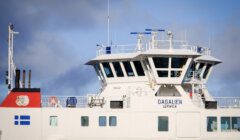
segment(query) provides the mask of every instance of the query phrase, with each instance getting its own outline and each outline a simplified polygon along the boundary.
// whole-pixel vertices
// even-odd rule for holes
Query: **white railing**
[[[76,107],[81,108],[89,107],[88,106],[88,96],[42,96],[41,99],[41,106],[44,107],[67,107],[67,100],[68,98],[73,97],[76,99]]]
[[[240,97],[213,97],[217,102],[218,103],[218,107],[221,108],[240,108]]]
[[[111,47],[111,51],[110,49],[111,54],[127,53],[133,53],[137,51],[137,49],[136,51],[137,45],[135,44],[129,44],[127,45],[112,45]],[[102,54],[107,54],[107,46],[102,46],[98,48],[97,52],[97,56],[104,55]]]
[[[104,55],[104,54],[108,54],[107,51],[112,54],[125,53],[134,53],[140,50],[137,50],[137,47],[138,49],[137,45],[138,44],[130,44],[126,45],[111,45],[111,46],[110,50],[107,50],[107,46],[105,46],[101,45],[98,49],[97,52],[97,56]],[[173,44],[172,49],[185,49],[189,50],[205,55],[209,55],[211,54],[211,50],[209,48],[205,47],[196,46],[192,45],[189,45],[188,42],[179,40],[175,40],[171,43]],[[153,45],[152,42],[146,43],[144,44],[143,42],[141,52],[144,52],[148,50],[155,49],[169,49],[170,44],[169,40],[156,40]]]

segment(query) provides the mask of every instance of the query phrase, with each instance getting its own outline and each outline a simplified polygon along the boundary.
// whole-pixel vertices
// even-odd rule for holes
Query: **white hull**
[[[98,108],[89,109],[69,108],[56,108],[28,109],[4,108],[0,108],[0,114],[1,118],[0,120],[1,140],[67,140],[101,140],[122,140],[149,139],[153,140],[166,139],[180,139],[178,140],[187,139],[195,139],[208,140],[212,139],[233,140],[239,140],[240,134],[238,131],[234,132],[221,132],[220,123],[219,121],[221,116],[238,116],[240,113],[239,109],[228,109],[206,110],[180,110],[168,111],[170,110],[152,111],[116,110],[105,110]],[[117,126],[113,127],[107,126],[101,128],[98,124],[98,116],[117,116]],[[31,116],[31,126],[18,126],[14,125],[13,115],[27,114]],[[169,132],[158,132],[158,124],[157,120],[158,116],[169,116]],[[207,123],[206,116],[217,116],[218,120],[218,127],[217,132],[207,132]],[[53,127],[49,125],[49,116],[55,115],[59,116],[58,127]],[[80,116],[89,116],[89,127],[81,127]]]

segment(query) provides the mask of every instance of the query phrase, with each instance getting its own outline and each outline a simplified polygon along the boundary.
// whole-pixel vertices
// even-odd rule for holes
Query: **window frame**
[[[116,76],[119,77],[124,77],[124,73],[120,63],[119,61],[116,61],[112,62],[112,63]],[[121,68],[117,70],[116,67],[116,66],[115,64],[119,64],[118,65],[117,67],[119,68]],[[121,71],[118,71],[119,70]],[[119,74],[120,74],[120,75],[119,76]]]
[[[58,127],[58,116],[57,115],[51,115],[51,116],[49,116],[49,125],[50,127]],[[53,120],[55,120],[55,122],[53,123]],[[56,123],[54,124],[54,123]]]
[[[152,57],[153,63],[155,68],[158,69],[169,69],[170,58],[169,60],[169,58],[171,57]],[[165,62],[167,62],[165,65],[164,62],[162,65],[164,66],[159,65],[161,61],[160,59],[163,59],[163,63],[165,60],[168,60]],[[160,60],[157,60],[158,59]]]
[[[81,116],[81,126],[84,127],[88,127],[89,125],[89,116]],[[83,121],[85,117],[86,119],[87,117],[86,121],[87,119],[87,123],[85,125]]]
[[[101,64],[103,68],[106,78],[113,78],[114,76],[113,71],[111,67],[110,62],[102,62]],[[106,72],[108,72],[107,69],[109,70],[109,74]],[[105,64],[106,64],[106,65],[105,66]],[[106,68],[106,66],[107,66],[107,67]]]
[[[221,131],[223,132],[227,132],[231,131],[231,126],[232,128],[231,123],[231,117],[229,116],[223,116],[219,119],[221,119],[220,123],[221,127]],[[223,129],[223,123],[222,124],[223,118],[229,118],[229,124],[226,125],[230,125],[226,127],[228,128],[227,129]],[[226,124],[226,123],[224,124],[225,126]]]
[[[116,127],[117,125],[117,116],[109,116],[109,126],[112,127]],[[115,118],[115,120],[112,124],[112,119]]]
[[[133,68],[131,64],[131,61],[122,61],[125,71],[128,77],[134,77],[135,75]],[[132,74],[133,75],[130,74],[131,72]],[[128,69],[129,68],[131,69]],[[128,70],[129,70],[129,71],[128,72]]]
[[[107,117],[105,116],[99,116],[99,120],[98,118],[99,122],[98,120],[99,124],[98,122],[99,126],[100,127],[106,127],[107,125]],[[102,121],[103,121],[103,122],[102,123]]]
[[[183,69],[187,62],[188,58],[186,57],[171,57],[171,68],[176,69]],[[174,67],[174,65],[173,64],[175,63],[173,63],[174,59],[184,59],[185,63],[183,65],[183,62],[181,67]],[[182,60],[179,62],[180,63]]]
[[[207,79],[208,76],[210,71],[211,71],[211,69],[213,65],[211,64],[206,64],[206,67],[203,73],[202,77],[203,79]]]
[[[100,63],[96,63],[95,65],[94,63],[94,67],[101,80],[104,81],[104,76],[100,66]]]
[[[133,64],[136,71],[137,76],[145,76],[145,72],[142,64],[140,60],[136,60],[132,62],[134,63]],[[138,63],[138,64],[137,65],[137,63]],[[141,69],[138,69],[139,68]],[[139,72],[139,70],[140,70],[140,71]]]
[[[217,132],[218,130],[218,120],[217,116],[207,116],[207,121],[206,119],[207,123],[206,121],[207,125],[207,129],[206,127],[207,131],[208,132]],[[212,128],[213,127],[208,125],[215,125],[213,123],[215,119],[216,123],[216,129]],[[211,121],[211,124],[208,123]]]
[[[169,116],[158,116],[158,132],[169,132]],[[165,126],[167,128],[161,127],[162,126],[160,121],[161,121],[161,118],[163,119],[162,121],[166,121],[162,123],[167,123],[167,125]],[[166,120],[163,120],[166,119]],[[167,127],[166,126],[167,126]]]
[[[238,125],[238,120],[239,118],[239,123],[240,121],[240,116],[232,116],[231,119],[231,130],[235,132],[236,130],[236,132],[240,132],[240,123]],[[236,118],[237,119],[237,123],[238,127],[237,125],[238,128],[237,129],[235,128],[234,127],[235,124],[233,122],[233,118]]]
[[[157,70],[157,75],[158,75],[158,77],[160,77],[160,78],[168,78],[169,77],[169,70]],[[160,76],[161,73],[164,75]],[[166,73],[164,74],[164,73]],[[166,75],[165,75],[166,74]]]

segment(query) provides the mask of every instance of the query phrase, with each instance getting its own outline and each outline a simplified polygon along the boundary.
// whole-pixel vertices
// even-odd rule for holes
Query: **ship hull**
[[[159,139],[163,140],[165,139],[172,140],[170,139],[179,140],[189,139],[204,140],[216,139],[229,140],[239,140],[240,136],[240,131],[222,131],[221,124],[221,117],[239,117],[240,113],[239,109],[222,109],[206,110],[202,109],[196,110],[173,110],[169,109],[156,111],[151,111],[124,109],[113,109],[91,108],[93,109],[85,108],[0,108],[0,132],[1,130],[0,140],[75,140],[116,140],[144,140],[148,139],[155,140]],[[217,117],[217,130],[214,132],[207,132],[207,116],[213,116]],[[167,131],[159,131],[158,126],[158,116],[164,116],[168,117],[168,127]],[[89,119],[88,126],[81,126],[81,116],[88,116]],[[57,126],[50,126],[50,116],[57,116]],[[99,126],[99,116],[106,116],[106,126]],[[110,126],[109,120],[111,116],[116,116],[116,126]],[[25,118],[21,120],[20,116],[31,116],[26,120],[30,123],[28,124],[19,125],[22,120],[23,122]],[[20,123],[16,125],[16,120]],[[19,115],[19,119],[15,117]]]

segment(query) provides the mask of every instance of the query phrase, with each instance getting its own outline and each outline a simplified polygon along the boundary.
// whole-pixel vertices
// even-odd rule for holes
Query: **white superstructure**
[[[14,88],[2,103],[0,109],[0,140],[83,140],[88,139],[95,140],[144,140],[148,139],[155,140],[169,140],[198,139],[211,140],[215,139],[222,140],[240,140],[240,97],[212,97],[207,88],[206,84],[214,66],[222,62],[213,57],[209,48],[191,45],[184,41],[174,40],[173,32],[167,31],[166,40],[159,40],[158,34],[165,34],[164,30],[160,29],[146,29],[146,32],[132,32],[138,35],[137,44],[131,45],[112,45],[110,46],[98,45],[97,56],[85,64],[94,66],[102,87],[98,94],[89,94],[85,97],[67,96],[41,96],[39,89],[23,88]],[[145,36],[150,36],[150,39],[146,41]]]

